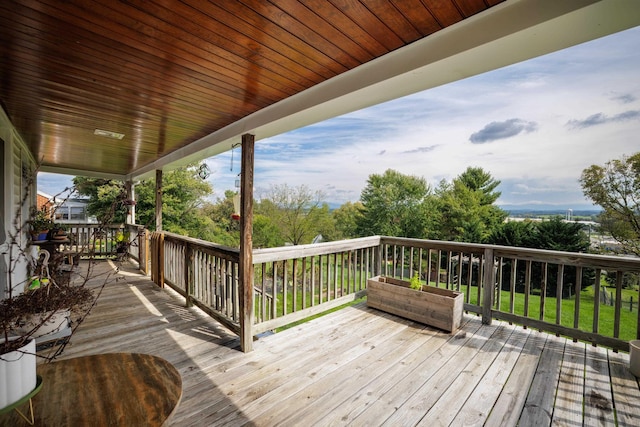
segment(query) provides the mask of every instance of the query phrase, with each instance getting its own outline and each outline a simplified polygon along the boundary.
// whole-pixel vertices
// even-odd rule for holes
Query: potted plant
[[[67,229],[65,225],[56,223],[52,225],[54,226],[50,232],[50,236],[52,240],[66,240],[67,238]]]
[[[124,256],[128,252],[130,244],[130,231],[125,231],[119,230],[115,237],[116,247],[116,256],[120,257]]]
[[[450,290],[422,284],[420,278],[416,275],[410,281],[406,281],[384,276],[377,276],[367,280],[367,304],[371,307],[426,324],[451,332],[457,331],[461,323],[464,302],[463,293]]]
[[[49,213],[45,209],[40,210],[33,208],[31,213],[30,218],[27,222],[29,224],[31,233],[33,240],[47,240],[47,235],[54,225],[54,223]]]
[[[82,312],[87,310],[94,302],[93,291],[85,286],[59,285],[45,279],[32,279],[27,284],[25,292],[16,295],[12,295],[0,302],[0,325],[2,333],[0,340],[0,371],[8,374],[7,383],[12,385],[7,393],[0,394],[0,409],[10,405],[32,391],[35,386],[36,377],[35,373],[36,367],[35,353],[36,338],[49,334],[66,325],[68,315],[72,312]],[[39,281],[39,286],[33,283]]]

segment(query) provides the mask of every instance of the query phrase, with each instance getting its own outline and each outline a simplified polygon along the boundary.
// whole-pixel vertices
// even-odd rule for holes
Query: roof
[[[227,151],[245,133],[253,133],[259,140],[332,117],[480,73],[639,25],[640,10],[634,0],[567,0],[560,2],[529,0],[464,0],[360,1],[270,0],[219,1],[185,0],[168,5],[166,1],[89,2],[85,0],[20,0],[0,3],[0,100],[6,113],[44,171],[121,178],[141,177],[159,168],[170,167]]]

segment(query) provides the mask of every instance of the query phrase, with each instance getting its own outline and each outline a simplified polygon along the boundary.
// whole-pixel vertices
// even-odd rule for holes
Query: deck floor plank
[[[609,364],[612,390],[614,395],[614,404],[616,415],[616,419],[619,426],[638,426],[640,418],[640,391],[638,385],[638,379],[631,374],[628,368],[628,356],[609,351]]]
[[[485,425],[506,426],[516,425],[523,411],[527,396],[527,391],[529,390],[537,369],[540,356],[546,343],[547,335],[539,332],[528,329],[524,330],[528,332],[525,345],[523,349],[519,354],[515,365],[502,389],[498,390],[499,394],[498,398],[490,410],[491,411]]]
[[[613,412],[613,400],[608,361],[607,350],[601,347],[587,346],[587,354],[585,366],[584,426],[605,427],[615,425],[615,420]]]
[[[371,378],[358,390],[349,389],[350,395],[346,396],[343,401],[330,412],[326,414],[325,418],[314,425],[333,425],[350,423],[363,412],[367,410],[374,411],[376,406],[385,406],[373,404],[382,397],[391,393],[391,389],[404,380],[420,374],[420,370],[425,366],[431,356],[442,349],[447,343],[453,340],[465,339],[467,334],[476,332],[479,326],[474,323],[468,323],[468,318],[459,333],[452,335],[430,328],[426,328],[421,331],[423,335],[419,341],[416,349],[408,352],[404,351],[395,351],[377,362],[384,366],[379,370],[369,369],[366,374]],[[414,366],[414,370],[407,368]]]
[[[628,372],[628,354],[614,352],[497,321],[485,326],[476,315],[465,315],[463,327],[451,334],[374,310],[363,304],[341,310],[255,341],[253,353],[240,353],[238,337],[197,309],[184,307],[184,299],[171,290],[159,288],[126,265],[119,271],[123,279],[107,285],[98,304],[77,332],[61,358],[109,352],[136,352],[154,354],[167,360],[179,370],[183,383],[183,399],[170,422],[172,426],[217,425],[250,426],[417,425],[579,425],[601,425],[636,425],[640,415],[640,390],[637,379]],[[105,272],[112,268],[106,263],[96,263],[96,269]]]
[[[269,388],[274,394],[267,398],[254,400],[257,405],[250,405],[248,400],[250,396],[245,391],[245,399],[235,401],[245,414],[249,413],[258,425],[272,425],[276,422],[287,423],[288,414],[295,414],[295,421],[306,426],[305,417],[311,412],[311,417],[317,417],[317,412],[313,409],[318,407],[323,397],[333,394],[335,390],[352,387],[356,384],[353,377],[364,364],[366,365],[372,354],[384,354],[388,352],[393,343],[400,344],[406,343],[409,337],[414,337],[416,331],[406,322],[388,322],[391,327],[385,327],[373,332],[369,332],[360,345],[353,345],[352,341],[348,340],[340,345],[325,349],[319,356],[304,360],[304,366],[293,366],[302,375],[292,376],[287,374],[285,383],[273,384]],[[283,397],[287,399],[286,407],[282,405],[280,401]],[[223,419],[220,425],[224,425],[225,420]],[[331,363],[324,363],[331,359]],[[281,397],[276,399],[276,394]]]
[[[551,425],[551,421],[553,413],[555,397],[559,380],[565,344],[565,340],[553,336],[549,336],[545,343],[545,347],[540,356],[537,369],[530,387],[522,414],[518,423],[519,425],[528,426],[536,426]]]
[[[509,325],[500,325],[496,331],[479,350],[450,385],[418,423],[422,426],[429,425],[448,426],[452,422],[462,407],[466,406],[466,402],[479,384],[484,375],[490,368],[506,343],[512,335],[514,327]]]
[[[463,425],[467,427],[484,425],[499,397],[518,361],[530,335],[530,329],[515,328],[493,363],[483,374],[481,381],[473,391],[450,424],[455,425]]]
[[[575,343],[566,339],[566,343],[556,396],[552,420],[552,425],[579,426],[583,424],[583,412],[585,369],[585,343]]]
[[[467,344],[472,343],[471,339],[480,330],[478,322],[469,322],[456,334],[448,339],[442,340],[441,345],[429,348],[425,359],[412,366],[403,366],[403,372],[399,373],[390,387],[385,386],[380,392],[372,396],[376,399],[367,405],[366,409],[356,416],[351,422],[355,425],[377,425],[384,421],[392,415],[413,395],[419,390],[428,379],[435,375],[452,356]]]
[[[295,394],[297,390],[304,388],[306,394],[312,393],[313,384],[328,373],[343,366],[346,360],[360,357],[367,352],[370,347],[374,347],[396,333],[407,328],[408,322],[391,322],[381,317],[366,323],[353,334],[357,337],[355,346],[353,337],[343,333],[334,334],[333,338],[320,341],[317,346],[308,347],[304,353],[294,352],[280,356],[266,357],[255,351],[247,355],[248,363],[221,374],[217,378],[226,384],[222,389],[230,398],[216,402],[209,402],[209,416],[203,418],[201,413],[189,421],[209,425],[219,418],[223,418],[238,407],[243,407],[243,414],[247,411],[246,405],[267,393],[272,393],[280,397],[270,404],[265,400],[261,400],[260,407],[273,415],[282,405],[282,399],[288,399],[292,402],[286,405],[286,410],[291,411],[296,403]],[[286,349],[286,342],[282,345]]]
[[[403,425],[416,425],[436,403],[442,395],[447,390],[457,377],[465,368],[471,359],[485,346],[494,346],[495,341],[490,338],[497,334],[501,326],[497,324],[480,328],[465,344],[452,353],[448,359],[437,365],[436,371],[402,402],[398,402],[394,411],[386,419],[382,425],[394,426]]]
[[[270,380],[273,384],[268,387],[274,387],[278,384],[295,380],[300,370],[312,363],[318,366],[322,366],[321,362],[331,357],[333,346],[340,346],[354,342],[343,331],[348,325],[350,321],[361,321],[362,328],[359,332],[361,339],[366,339],[369,334],[374,334],[377,329],[386,326],[389,322],[384,318],[372,318],[361,310],[355,310],[343,319],[337,319],[335,324],[324,323],[327,327],[319,330],[313,343],[309,342],[309,335],[297,333],[299,329],[289,331],[287,335],[279,334],[268,337],[280,342],[276,346],[271,346],[263,351],[260,350],[260,342],[256,343],[256,350],[244,356],[206,370],[207,375],[215,376],[216,380],[223,384],[225,393],[231,397],[227,399],[213,400],[202,394],[189,403],[197,409],[200,401],[208,400],[208,411],[209,415],[216,413],[227,406],[236,407],[232,402],[247,391],[251,393],[252,400],[259,399],[264,392],[265,385],[258,382],[264,380]],[[193,413],[189,415],[192,422],[199,421],[208,414],[200,413]],[[290,340],[281,340],[281,337],[289,335]],[[229,411],[219,413],[221,417],[226,415]],[[313,357],[319,361],[312,361]],[[252,379],[246,381],[247,376]]]

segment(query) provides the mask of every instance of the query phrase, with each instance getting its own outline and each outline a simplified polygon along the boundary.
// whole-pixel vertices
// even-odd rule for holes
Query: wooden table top
[[[37,371],[43,380],[42,390],[32,399],[36,426],[148,426],[161,426],[167,421],[178,405],[182,394],[182,381],[179,373],[168,361],[152,355],[124,353],[109,353],[64,360],[38,366]],[[3,415],[0,419],[0,425],[22,426],[27,424],[15,413]]]

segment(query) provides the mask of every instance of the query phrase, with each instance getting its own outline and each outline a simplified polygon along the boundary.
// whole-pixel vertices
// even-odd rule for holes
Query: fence
[[[640,259],[486,245],[387,237],[370,237],[343,241],[257,250],[253,252],[254,271],[253,290],[254,323],[248,333],[256,335],[317,314],[366,296],[366,279],[376,275],[385,275],[407,280],[417,275],[424,283],[464,292],[465,310],[482,316],[484,322],[489,323],[494,318],[621,350],[628,350],[628,341],[639,336],[640,314],[623,308],[623,285],[631,275],[636,283],[640,269]],[[155,233],[152,237],[152,278],[159,284],[167,283],[187,298],[188,303],[197,305],[239,334],[240,296],[238,277],[239,250],[167,233]],[[601,285],[606,272],[616,282],[612,306],[601,302]]]

